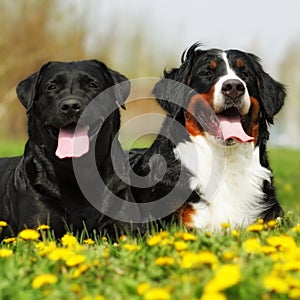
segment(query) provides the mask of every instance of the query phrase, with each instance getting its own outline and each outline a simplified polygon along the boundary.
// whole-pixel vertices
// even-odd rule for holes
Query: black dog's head
[[[87,125],[75,130],[78,121],[83,112],[88,105],[98,94],[120,82],[125,82],[120,87],[114,88],[112,94],[104,105],[109,106],[115,105],[115,109],[117,109],[117,101],[122,108],[130,90],[130,85],[126,77],[117,72],[110,69],[102,62],[95,60],[85,60],[87,61],[69,62],[50,62],[44,65],[40,70],[18,84],[17,91],[18,97],[27,110],[29,118],[29,133],[30,139],[34,139],[37,132],[42,132],[42,138],[35,139],[39,142],[51,141],[57,144],[56,155],[60,158],[81,156],[88,151],[90,139],[94,136],[95,132],[98,128],[91,128]],[[82,147],[77,153],[73,153],[73,149],[71,149],[75,139],[79,140]],[[31,126],[40,128],[31,130]]]
[[[191,135],[208,134],[218,135],[218,128],[222,129],[223,137],[230,146],[238,141],[243,142],[252,141],[259,142],[260,134],[266,130],[268,123],[272,124],[274,115],[281,109],[286,95],[284,86],[270,77],[263,69],[258,58],[254,55],[237,50],[231,50],[223,51],[218,49],[200,50],[198,42],[183,53],[181,66],[165,73],[165,78],[175,81],[159,81],[154,90],[154,94],[157,98],[160,105],[173,117],[179,119],[184,123],[187,130]],[[188,90],[175,82],[179,82],[191,88],[193,92],[186,93]]]

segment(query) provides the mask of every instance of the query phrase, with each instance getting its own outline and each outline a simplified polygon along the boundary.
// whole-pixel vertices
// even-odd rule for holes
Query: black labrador
[[[120,124],[120,113],[118,108],[123,106],[130,90],[130,85],[126,77],[115,71],[110,69],[102,62],[95,60],[88,60],[75,62],[50,62],[44,65],[40,70],[19,83],[17,90],[18,97],[27,110],[28,118],[28,130],[29,138],[26,144],[24,155],[16,157],[0,159],[0,219],[5,221],[10,225],[1,233],[1,238],[18,232],[25,227],[34,228],[41,224],[49,224],[57,237],[63,235],[66,230],[80,231],[84,229],[88,231],[107,232],[113,236],[117,231],[129,226],[130,222],[117,221],[119,215],[121,220],[123,210],[132,199],[128,186],[114,173],[113,160],[121,165],[122,170],[123,153],[118,140],[115,144],[117,155],[111,155],[112,141],[117,137]],[[98,199],[87,199],[78,182],[78,173],[89,191],[99,185],[93,172],[93,163],[95,163],[104,187],[96,190]],[[87,116],[79,123],[80,118],[85,110],[94,98],[97,100]],[[124,200],[121,206],[109,201],[113,194]],[[105,90],[110,91],[98,100],[96,96]],[[79,173],[74,172],[74,161],[79,163]],[[111,90],[107,89],[117,84],[117,88]],[[107,214],[103,214],[102,206]],[[117,216],[115,220],[110,216]],[[77,143],[78,147],[73,146]]]

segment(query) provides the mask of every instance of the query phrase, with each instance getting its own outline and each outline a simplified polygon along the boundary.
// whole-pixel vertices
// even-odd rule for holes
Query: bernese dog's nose
[[[76,114],[80,112],[82,108],[82,105],[80,101],[76,99],[67,99],[63,101],[62,101],[60,105],[60,109],[62,113],[67,114]]]
[[[222,86],[222,93],[233,100],[235,100],[244,95],[245,91],[245,87],[241,81],[237,79],[229,79],[225,81]]]

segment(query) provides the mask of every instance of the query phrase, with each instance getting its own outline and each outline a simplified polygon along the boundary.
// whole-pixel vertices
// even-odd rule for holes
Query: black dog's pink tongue
[[[88,126],[82,127],[75,130],[75,126],[70,125],[60,129],[58,139],[58,143],[55,155],[61,159],[66,158],[76,157],[80,157],[85,154],[89,151],[89,143],[88,130]]]
[[[254,140],[254,138],[246,134],[242,126],[241,121],[240,115],[238,113],[234,114],[226,115],[221,114],[217,114],[218,119],[220,124],[220,127],[222,131],[223,137],[225,141],[231,138],[237,139],[238,140],[243,143],[246,142],[250,142]]]

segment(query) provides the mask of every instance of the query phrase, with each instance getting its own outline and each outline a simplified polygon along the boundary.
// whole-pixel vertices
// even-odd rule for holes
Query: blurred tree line
[[[18,100],[15,91],[16,85],[30,74],[36,71],[45,63],[52,60],[70,61],[94,58],[101,60],[111,67],[131,78],[150,76],[160,76],[166,66],[177,66],[180,58],[164,53],[161,49],[155,50],[147,36],[142,20],[135,20],[134,30],[127,30],[126,25],[119,22],[117,15],[113,16],[102,33],[95,34],[97,27],[103,26],[101,18],[90,25],[88,21],[93,6],[83,5],[79,8],[70,1],[46,0],[18,0],[17,2],[9,0],[0,0],[0,136],[2,140],[10,138],[26,139],[26,112]],[[298,58],[300,54],[300,43],[290,45],[279,68],[279,80],[286,84],[288,89],[288,95],[287,104],[277,118],[276,127],[272,136],[275,143],[284,144],[300,147],[300,141],[298,134],[300,127],[300,62]],[[126,111],[125,118],[130,118],[142,112],[150,112],[157,108],[154,104],[136,103]],[[97,10],[101,10],[101,1],[97,1]],[[125,36],[120,36],[120,32],[127,32]]]
[[[280,79],[286,84],[287,92],[287,99],[285,105],[279,115],[277,124],[278,132],[278,143],[284,145],[288,145],[292,147],[300,148],[300,79],[300,42],[292,42],[289,46],[285,55],[279,67]]]

